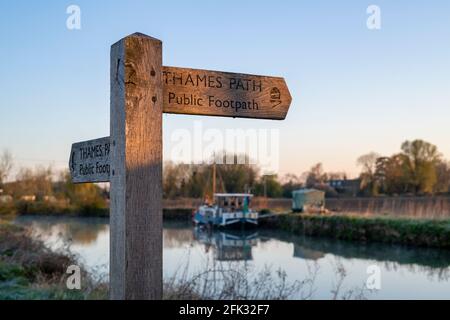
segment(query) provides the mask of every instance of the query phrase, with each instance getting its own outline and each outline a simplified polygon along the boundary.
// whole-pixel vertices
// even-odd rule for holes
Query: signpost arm
[[[158,40],[142,34],[136,33],[120,40],[111,47],[110,83],[111,87],[110,108],[111,167],[110,208],[110,299],[162,299],[162,113],[163,105],[162,70],[162,42]]]

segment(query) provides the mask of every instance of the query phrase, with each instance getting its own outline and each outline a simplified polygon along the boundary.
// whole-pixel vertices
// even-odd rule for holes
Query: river
[[[287,297],[293,299],[309,298],[316,299],[332,299],[338,291],[337,298],[398,299],[450,299],[450,252],[446,250],[415,248],[393,245],[354,243],[327,239],[297,236],[285,232],[272,230],[232,231],[216,231],[211,233],[193,228],[190,223],[178,222],[165,222],[163,233],[163,271],[165,279],[184,279],[208,270],[239,270],[252,287],[254,280],[265,274],[265,287],[276,287],[284,282],[291,291]],[[70,250],[92,275],[96,280],[108,280],[109,256],[109,228],[108,219],[100,218],[77,218],[32,216],[21,216],[16,219],[15,223],[30,227],[33,236],[42,240],[53,250]],[[216,271],[211,275],[216,278]]]

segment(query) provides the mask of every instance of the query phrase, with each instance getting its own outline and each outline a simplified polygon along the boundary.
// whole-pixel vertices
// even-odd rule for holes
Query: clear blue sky
[[[407,139],[421,138],[436,144],[443,155],[450,159],[450,4],[446,1],[377,1],[226,1],[1,1],[0,6],[0,31],[2,43],[0,53],[0,150],[7,147],[16,158],[17,167],[52,163],[60,169],[66,166],[71,143],[109,135],[109,46],[126,35],[138,31],[164,40],[164,64],[169,65],[268,75],[285,76],[294,101],[285,122],[164,115],[164,135],[167,151],[171,133],[178,128],[192,129],[195,120],[201,120],[204,128],[279,128],[281,137],[280,154],[280,174],[289,172],[300,174],[316,162],[323,162],[326,170],[347,172],[352,176],[358,172],[354,162],[359,155],[371,151],[389,155],[399,150],[401,142]],[[371,31],[366,28],[366,9],[371,3],[381,7],[381,30]],[[71,3],[81,7],[81,30],[67,30],[66,25],[66,9]]]

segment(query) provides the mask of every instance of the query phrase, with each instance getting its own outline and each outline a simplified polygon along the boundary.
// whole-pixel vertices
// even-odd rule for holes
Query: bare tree
[[[0,185],[2,185],[6,179],[7,179],[12,169],[13,165],[13,159],[12,155],[8,150],[4,150],[1,156],[0,157]]]
[[[328,179],[328,175],[324,172],[322,163],[318,163],[313,166],[312,166],[310,170],[307,174],[306,181],[306,185],[309,189],[310,188],[314,187],[315,185],[325,183]]]
[[[362,167],[362,171],[360,175],[362,182],[362,188],[368,190],[371,195],[375,195],[377,192],[377,188],[375,184],[375,175],[377,160],[381,156],[375,152],[371,152],[361,156],[357,160],[357,165]]]
[[[362,168],[363,173],[365,173],[371,176],[373,176],[374,173],[376,168],[376,163],[377,159],[381,156],[378,153],[374,152],[370,152],[370,153],[360,156],[357,160],[357,165],[361,166]]]

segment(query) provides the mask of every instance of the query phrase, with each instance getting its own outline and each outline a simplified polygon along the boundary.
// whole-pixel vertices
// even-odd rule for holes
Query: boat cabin
[[[252,194],[244,193],[215,193],[214,196],[215,203],[218,207],[222,209],[222,212],[231,212],[248,210],[250,204],[250,200],[253,196]]]

